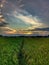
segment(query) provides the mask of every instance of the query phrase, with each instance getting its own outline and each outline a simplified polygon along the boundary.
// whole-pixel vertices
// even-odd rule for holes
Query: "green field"
[[[49,38],[31,38],[27,37],[29,38],[21,37],[12,38],[6,37],[0,37],[0,65],[49,65]]]

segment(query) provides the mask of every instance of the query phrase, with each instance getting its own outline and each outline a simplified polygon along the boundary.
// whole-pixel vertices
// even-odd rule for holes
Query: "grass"
[[[14,38],[4,37],[0,37],[0,65],[49,65],[49,38],[30,38],[18,37]]]

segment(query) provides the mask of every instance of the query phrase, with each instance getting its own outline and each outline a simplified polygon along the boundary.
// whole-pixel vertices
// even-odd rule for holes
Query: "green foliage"
[[[49,38],[28,38],[20,37],[12,38],[4,37],[0,37],[0,65],[49,65]]]

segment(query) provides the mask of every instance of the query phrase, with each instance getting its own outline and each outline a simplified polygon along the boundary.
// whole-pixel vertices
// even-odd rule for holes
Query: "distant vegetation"
[[[38,37],[40,38],[37,37],[33,37],[35,38],[31,37],[12,37],[14,38],[10,37],[0,37],[0,65],[49,65],[49,38],[42,38]]]

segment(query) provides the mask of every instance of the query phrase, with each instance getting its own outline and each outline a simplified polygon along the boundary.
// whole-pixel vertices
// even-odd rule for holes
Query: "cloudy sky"
[[[0,27],[5,33],[16,33],[17,30],[27,30],[31,29],[32,31],[32,29],[41,28],[49,28],[49,0],[0,0],[0,1],[3,5],[2,9],[2,13],[5,19],[5,20],[8,24],[8,25],[4,27],[4,28],[0,26]],[[1,26],[1,22],[0,24]],[[9,31],[10,31],[11,32],[9,32]]]

